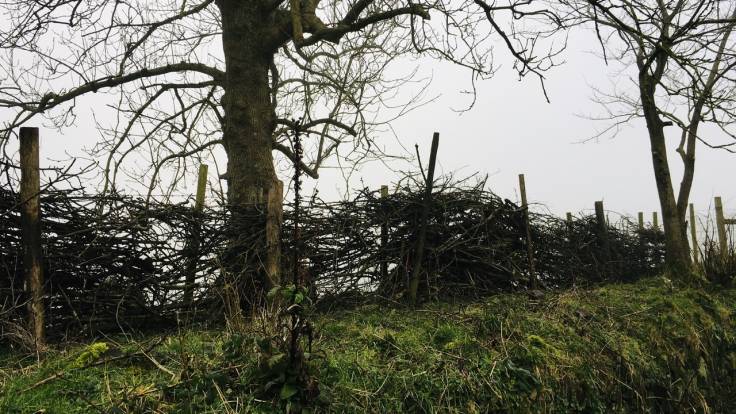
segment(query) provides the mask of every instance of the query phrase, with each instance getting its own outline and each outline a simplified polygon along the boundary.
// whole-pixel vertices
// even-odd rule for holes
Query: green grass
[[[501,412],[685,412],[736,412],[736,331],[730,319],[736,310],[736,292],[731,290],[708,292],[690,288],[674,289],[660,277],[633,284],[611,285],[585,290],[548,293],[543,300],[533,300],[522,294],[499,295],[476,303],[458,305],[434,304],[415,311],[371,306],[316,317],[312,367],[319,382],[321,396],[315,412],[443,412],[470,413]],[[185,413],[280,412],[277,404],[259,398],[256,371],[257,357],[248,335],[233,349],[233,336],[221,332],[191,331],[163,338],[105,339],[106,345],[80,345],[50,352],[41,363],[6,351],[0,358],[0,413],[72,413],[181,412]],[[60,376],[35,386],[56,373]],[[143,355],[138,351],[157,345]]]

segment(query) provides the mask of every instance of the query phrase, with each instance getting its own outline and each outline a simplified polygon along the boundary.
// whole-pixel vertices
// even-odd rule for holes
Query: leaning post
[[[23,127],[20,131],[20,156],[21,178],[20,184],[21,212],[22,242],[24,253],[23,265],[25,278],[25,286],[28,297],[27,305],[30,325],[37,352],[43,350],[45,343],[44,288],[41,240],[40,209],[40,181],[39,158],[39,128]]]
[[[421,216],[419,226],[419,232],[416,245],[416,249],[413,268],[409,288],[409,297],[412,304],[416,306],[417,300],[417,294],[425,244],[426,239],[428,215],[431,202],[436,160],[439,140],[439,133],[435,132],[433,135],[427,179],[424,197],[424,203],[422,207]]]

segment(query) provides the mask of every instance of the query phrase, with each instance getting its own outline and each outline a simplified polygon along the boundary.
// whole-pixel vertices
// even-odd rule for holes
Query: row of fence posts
[[[726,255],[729,247],[727,225],[736,225],[736,219],[726,219],[721,196],[714,197],[714,200],[716,225],[720,251],[721,255]],[[696,218],[694,204],[690,203],[688,207],[689,213],[689,223],[691,238],[691,246],[692,256],[694,263],[699,263],[700,259],[699,255]],[[607,241],[607,225],[604,214],[604,209],[602,200],[595,202],[595,211],[598,228],[599,238],[603,247],[605,256]],[[645,229],[644,212],[638,212],[638,229],[641,231]],[[652,212],[652,227],[659,230],[659,221],[657,212]],[[572,222],[572,213],[568,212],[567,217],[568,222]]]
[[[721,196],[714,197],[714,200],[716,225],[720,251],[721,255],[727,255],[729,247],[727,225],[736,225],[736,219],[726,219]],[[700,259],[698,245],[696,218],[694,204],[690,203],[688,207],[689,213],[689,223],[691,238],[691,249],[694,263],[699,263]],[[598,200],[595,204],[596,219],[598,226],[599,237],[604,250],[604,256],[607,249],[607,226],[604,214],[603,202]],[[638,212],[638,229],[641,231],[645,229],[644,212]],[[652,212],[652,227],[659,230],[658,212]],[[572,213],[568,212],[567,217],[568,222],[572,222]]]
[[[25,287],[29,297],[27,304],[31,330],[37,350],[45,346],[43,291],[43,262],[41,241],[40,206],[39,129],[34,127],[21,127],[19,132],[21,177],[20,188],[22,240]],[[204,209],[208,170],[208,166],[203,164],[199,167],[197,189],[193,211],[193,226],[187,248],[189,257],[185,269],[185,281],[183,289],[183,301],[187,310],[191,310],[196,286],[196,271],[201,239],[201,219]],[[416,303],[427,230],[429,211],[431,205],[433,185],[439,140],[439,134],[434,132],[427,175],[425,179],[425,189],[418,236],[416,241],[414,262],[409,287],[409,295],[412,303]],[[536,290],[538,282],[535,271],[534,249],[530,224],[529,208],[524,174],[519,174],[519,185],[529,268],[529,287]],[[725,255],[728,250],[726,225],[736,225],[736,219],[725,219],[722,198],[715,197],[716,224],[721,253]],[[599,242],[605,259],[609,257],[608,227],[602,200],[594,203]],[[689,204],[692,246],[697,246],[697,241],[694,206]],[[381,246],[387,246],[389,239],[388,223],[383,223],[380,232]],[[385,257],[380,264],[380,272],[384,278],[388,277],[388,261]],[[380,197],[385,200],[389,196],[388,186],[381,186]],[[644,228],[644,212],[638,212],[639,230]],[[653,227],[658,228],[658,214],[653,212]],[[565,216],[571,229],[573,216],[569,211]],[[694,259],[698,263],[698,248],[692,248]],[[269,270],[273,273],[276,264],[269,264]]]
[[[428,173],[425,179],[425,192],[423,209],[419,224],[419,232],[416,244],[416,254],[409,287],[410,302],[417,304],[417,292],[426,235],[429,206],[431,202],[439,133],[435,132],[433,136]],[[518,176],[523,218],[524,235],[526,239],[528,266],[529,271],[528,285],[530,289],[537,289],[538,283],[535,269],[534,246],[531,229],[525,175],[520,173]],[[603,262],[607,264],[611,259],[608,225],[603,201],[595,201],[594,206],[597,227],[596,231]],[[736,225],[736,219],[725,219],[721,197],[715,197],[716,222],[721,254],[726,255],[728,251],[728,245],[726,225]],[[691,238],[693,259],[695,263],[699,263],[699,254],[695,216],[694,204],[689,204]],[[388,242],[388,224],[384,222],[381,226],[380,240],[382,246],[386,246]],[[385,279],[388,275],[388,261],[384,256],[380,264],[380,273]],[[638,228],[640,232],[645,229],[644,212],[638,212]],[[659,229],[659,219],[658,212],[654,211],[652,215],[652,228]],[[567,211],[566,216],[568,228],[572,234],[573,214]],[[385,200],[388,196],[388,187],[383,185],[380,191],[381,198]],[[575,275],[573,275],[573,285],[575,282]]]

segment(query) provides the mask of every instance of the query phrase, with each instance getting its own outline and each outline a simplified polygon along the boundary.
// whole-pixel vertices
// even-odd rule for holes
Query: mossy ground
[[[316,317],[313,369],[320,384],[321,396],[315,412],[442,412],[471,413],[500,412],[736,412],[736,329],[730,320],[736,309],[736,290],[706,291],[688,288],[676,289],[659,277],[632,284],[611,285],[589,289],[549,293],[541,300],[518,294],[498,295],[469,305],[433,304],[417,310],[371,306]],[[235,363],[231,357],[233,336],[222,332],[193,330],[161,337],[131,338],[105,338],[107,346],[83,344],[49,352],[41,362],[6,351],[0,358],[0,413],[61,413],[190,412],[194,413],[279,412],[279,406],[242,390],[253,389],[255,355],[241,355]],[[61,375],[38,385],[55,374]]]

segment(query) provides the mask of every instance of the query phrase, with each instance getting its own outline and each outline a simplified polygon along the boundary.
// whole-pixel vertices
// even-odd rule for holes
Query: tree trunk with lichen
[[[222,17],[223,45],[226,68],[225,93],[222,99],[225,116],[223,139],[228,161],[226,176],[228,187],[228,205],[231,216],[228,225],[229,243],[224,259],[226,273],[224,298],[229,321],[237,325],[242,323],[243,315],[262,304],[263,292],[279,282],[278,275],[279,252],[274,242],[280,229],[281,188],[274,169],[272,151],[272,138],[276,119],[269,82],[269,70],[276,48],[267,41],[272,35],[275,17],[259,2],[231,0],[219,0],[218,4]]]
[[[238,324],[242,321],[244,312],[258,306],[263,300],[263,292],[279,281],[280,253],[278,239],[281,211],[281,187],[274,170],[272,152],[272,140],[277,121],[269,76],[277,50],[291,41],[302,47],[325,41],[336,43],[346,34],[360,31],[371,25],[403,16],[418,16],[426,20],[430,17],[425,6],[412,4],[361,17],[373,2],[367,1],[353,2],[337,25],[328,27],[316,16],[319,0],[290,0],[288,10],[285,2],[270,0],[215,0],[221,14],[223,47],[226,68],[222,105],[224,109],[223,141],[227,157],[228,203],[231,214],[229,244],[223,260],[226,275],[224,297],[230,321]]]
[[[665,126],[658,113],[655,101],[655,94],[656,84],[654,79],[646,73],[641,73],[639,77],[642,105],[649,136],[655,177],[662,214],[662,219],[665,235],[665,265],[672,275],[686,277],[690,274],[691,264],[689,245],[687,239],[685,217],[678,207],[673,187],[667,156],[667,150],[664,130]]]

